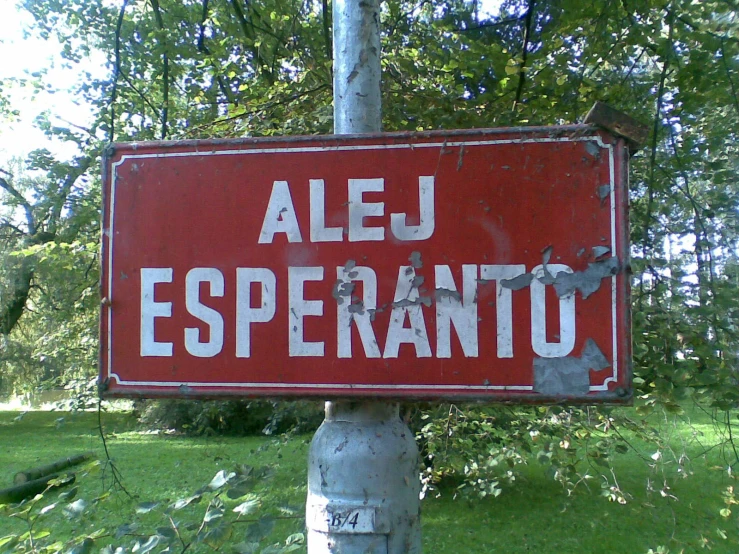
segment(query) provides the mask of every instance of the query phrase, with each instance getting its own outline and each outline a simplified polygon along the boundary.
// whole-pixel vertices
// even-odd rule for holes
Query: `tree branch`
[[[26,235],[23,230],[18,227],[5,218],[0,221],[0,229],[7,229],[13,232],[12,234],[19,238]],[[9,233],[5,235],[5,239],[12,235]]]
[[[649,235],[652,218],[652,212],[654,201],[654,184],[655,176],[657,147],[663,100],[666,79],[668,72],[670,58],[668,52],[663,63],[657,94],[657,102],[655,115],[653,124],[650,159],[650,173],[648,185],[648,193],[647,206],[645,216],[643,238],[643,247],[646,255],[646,250],[649,245]],[[668,40],[669,48],[672,49],[672,43],[674,27],[671,17],[668,23],[669,27],[668,34]]]
[[[115,104],[117,97],[118,80],[121,72],[120,67],[121,57],[120,53],[121,41],[121,31],[128,0],[123,0],[117,21],[115,32],[115,42],[114,53],[115,57],[114,64],[113,85],[111,93],[110,108],[110,117],[109,142],[113,143],[115,134]]]
[[[731,88],[733,100],[734,107],[739,115],[739,99],[736,86],[731,76],[730,69],[726,61],[725,44],[725,37],[721,37],[721,57],[724,68]]]
[[[192,128],[189,131],[190,134],[208,127],[240,119],[251,116],[263,111],[283,105],[288,104],[293,101],[331,87],[327,84],[322,84],[317,87],[298,93],[287,98],[260,106],[252,110],[247,111],[234,115],[220,119],[215,120]]]
[[[159,108],[153,104],[143,92],[139,89],[138,89],[129,76],[122,72],[120,76],[124,79],[124,80],[131,88],[153,111],[156,115],[159,111]]]
[[[519,78],[513,107],[514,111],[521,100],[525,79],[526,64],[530,39],[531,27],[533,16],[533,11],[537,0],[529,0],[527,10],[524,15],[524,23],[525,27],[524,32],[524,36],[522,52],[522,60],[519,69]]]
[[[526,17],[526,13],[520,16],[509,18],[503,20],[493,21],[487,21],[473,26],[462,28],[456,29],[456,32],[466,32],[484,29],[487,28],[493,28],[501,26],[513,24],[519,22]]]
[[[84,174],[88,170],[92,163],[92,159],[88,155],[78,159],[76,166],[68,165],[68,172],[66,177],[57,191],[57,197],[56,201],[52,206],[49,212],[48,232],[55,238],[62,210],[73,187],[78,178]]]
[[[209,0],[203,0],[201,20],[199,27],[199,32],[197,44],[198,51],[210,57],[210,51],[205,44],[205,24],[208,18],[208,12]],[[211,60],[209,61],[214,70],[214,77],[228,104],[232,103],[238,105],[238,100],[232,98],[231,92],[229,88]]]
[[[28,230],[28,235],[35,235],[37,231],[37,226],[32,206],[23,195],[6,180],[0,176],[0,187],[9,193],[23,208],[25,213]]]
[[[25,310],[32,284],[34,274],[31,269],[23,268],[17,282],[18,284],[9,296],[9,300],[0,313],[0,335],[8,335],[14,329]]]
[[[739,43],[739,39],[728,36],[724,36],[712,31],[702,28],[698,25],[690,20],[683,14],[676,14],[675,17],[676,19],[684,24],[692,30],[698,32],[706,33],[714,38],[720,39],[721,41],[727,40],[734,43]]]
[[[166,42],[163,37],[166,31],[160,7],[159,0],[150,0],[154,13],[158,28],[162,34],[162,42],[164,49],[162,56],[163,63],[162,86],[161,130],[161,140],[166,139],[168,128],[169,94],[169,60],[166,48]]]
[[[238,0],[229,0],[245,38],[251,42],[250,47],[255,62],[263,71],[267,76],[268,82],[273,85],[274,81],[274,77],[268,70],[269,65],[259,53],[259,49],[254,47],[255,36],[253,22],[250,29],[250,22],[246,20],[246,16]]]
[[[204,45],[205,35],[205,24],[208,18],[208,12],[209,0],[203,0],[202,7],[201,17],[201,21],[199,27],[199,32],[197,46],[198,50],[202,52],[207,50]]]

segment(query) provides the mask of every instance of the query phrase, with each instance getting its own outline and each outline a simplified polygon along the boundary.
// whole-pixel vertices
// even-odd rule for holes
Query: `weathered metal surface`
[[[101,374],[105,394],[112,396],[214,396],[235,395],[479,399],[509,402],[625,402],[631,396],[627,235],[627,151],[624,140],[588,125],[577,126],[279,139],[126,144],[111,146],[105,160],[104,261]],[[571,367],[592,340],[609,364],[603,368]],[[537,387],[535,377],[541,370],[563,385]]]
[[[334,55],[333,78],[334,108],[334,133],[339,134],[374,133],[381,131],[381,93],[380,32],[379,28],[380,16],[379,0],[333,0],[333,45]]]
[[[421,538],[418,466],[418,450],[412,433],[399,417],[397,404],[374,402],[327,402],[326,419],[313,438],[309,455],[307,512],[308,549],[311,554],[356,554],[368,552],[382,554],[421,554]]]
[[[413,433],[400,419],[398,405],[376,400],[364,400],[358,403],[326,402],[324,421],[312,440],[309,455],[308,492],[306,506],[307,547],[309,554],[421,554],[419,459]],[[336,134],[375,133],[381,131],[379,0],[333,0],[334,84],[334,129]],[[368,273],[348,259],[342,268],[337,267],[337,279],[332,289],[337,308],[337,324],[349,328],[368,306],[355,302],[352,293],[358,288],[353,276]],[[318,233],[326,239],[343,237],[343,229]],[[349,198],[348,202],[363,203],[361,192],[358,199]],[[337,355],[352,356],[350,347]]]
[[[643,147],[647,140],[649,135],[649,127],[626,114],[615,109],[602,102],[598,101],[593,106],[584,119],[584,123],[596,125],[616,135],[623,137],[627,140],[632,153]]]

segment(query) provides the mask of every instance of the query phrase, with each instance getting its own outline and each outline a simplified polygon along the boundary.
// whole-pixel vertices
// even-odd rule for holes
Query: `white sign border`
[[[527,139],[465,140],[434,142],[354,145],[322,146],[307,146],[221,150],[194,150],[190,151],[123,155],[119,160],[111,165],[109,209],[109,229],[103,231],[108,240],[107,339],[107,379],[115,379],[118,384],[128,386],[160,387],[166,389],[190,388],[297,389],[389,390],[446,391],[493,391],[497,390],[508,391],[533,392],[533,385],[446,385],[396,384],[380,385],[376,384],[306,383],[226,383],[135,381],[124,380],[112,371],[112,343],[113,259],[116,177],[118,167],[128,160],[137,159],[179,157],[284,153],[296,153],[338,151],[413,149],[536,143],[579,142],[595,142],[603,149],[608,150],[610,191],[609,195],[611,219],[611,252],[616,252],[615,151],[612,144],[605,144],[599,134],[568,137],[543,137]],[[607,391],[609,382],[617,382],[619,373],[617,314],[617,292],[616,276],[611,276],[612,331],[613,373],[602,384],[589,387],[590,392]]]

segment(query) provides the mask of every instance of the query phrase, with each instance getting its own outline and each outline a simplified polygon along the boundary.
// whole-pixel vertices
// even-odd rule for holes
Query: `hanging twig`
[[[113,79],[110,104],[110,120],[108,141],[113,143],[115,134],[115,103],[117,99],[117,94],[118,80],[121,73],[121,61],[120,57],[121,37],[121,31],[128,0],[123,0],[117,21],[115,32],[115,39],[114,54],[115,54]]]
[[[131,88],[154,112],[155,114],[159,112],[159,108],[156,107],[141,90],[139,90],[130,78],[125,73],[121,73],[120,76]]]
[[[202,7],[202,12],[197,44],[198,51],[210,57],[210,51],[205,44],[205,25],[208,18],[208,14],[209,0],[203,0]],[[218,85],[228,104],[233,104],[238,105],[238,100],[233,98],[230,90],[226,83],[211,60],[210,61],[214,71],[214,76]]]
[[[268,69],[269,65],[260,54],[259,48],[254,47],[255,40],[254,27],[253,23],[247,21],[246,16],[238,0],[230,0],[230,4],[241,28],[245,38],[249,41],[254,61],[265,73],[270,84],[274,84],[274,77]]]
[[[98,397],[98,429],[103,445],[104,450],[106,457],[106,464],[110,466],[114,484],[130,498],[135,498],[126,488],[123,484],[121,478],[121,474],[112,460],[109,452],[102,421],[102,398]]]
[[[162,97],[161,120],[161,139],[164,140],[167,135],[169,100],[169,61],[166,44],[164,39],[165,29],[164,23],[159,3],[159,0],[150,0],[154,13],[158,28],[162,34],[162,42],[164,50],[162,56],[163,65],[162,82]]]
[[[209,0],[203,0],[202,6],[201,17],[201,21],[199,27],[199,33],[197,45],[198,50],[202,52],[207,50],[204,45],[205,35],[205,24],[208,18],[208,14]]]
[[[724,68],[731,88],[733,100],[733,105],[739,115],[739,98],[736,86],[731,76],[731,72],[726,60],[725,45],[725,37],[721,37],[721,57]]]
[[[521,100],[524,85],[527,59],[533,15],[536,0],[529,0],[527,10],[524,16],[524,38],[523,42],[521,63],[519,67],[519,77],[513,108],[515,110]]]
[[[663,63],[657,94],[657,102],[655,115],[653,125],[650,158],[650,174],[648,184],[648,194],[644,225],[643,240],[643,250],[645,258],[647,257],[647,250],[649,246],[649,236],[652,218],[652,212],[654,201],[654,186],[656,163],[656,158],[659,130],[660,126],[664,92],[666,79],[670,62],[669,50]],[[674,26],[670,16],[668,24],[668,48],[672,50],[672,42]]]

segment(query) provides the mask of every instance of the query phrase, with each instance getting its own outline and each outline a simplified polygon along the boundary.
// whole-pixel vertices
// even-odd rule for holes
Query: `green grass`
[[[708,449],[721,439],[707,415],[693,410],[690,424],[662,425],[675,451],[686,454],[682,472],[677,471],[679,465],[667,463],[653,470],[648,464],[654,448],[631,437],[636,450],[616,458],[615,475],[628,500],[624,505],[602,497],[600,469],[592,468],[593,478],[568,496],[561,486],[546,476],[546,467],[534,462],[521,469],[516,482],[495,499],[453,499],[454,491],[446,491],[438,498],[432,495],[423,501],[423,540],[425,553],[644,553],[661,545],[673,552],[699,552],[704,544],[716,553],[739,553],[738,508],[727,518],[718,513],[725,507],[721,493],[734,483],[720,448]],[[167,523],[160,509],[208,484],[216,472],[243,464],[273,468],[274,478],[257,484],[254,492],[262,498],[261,512],[281,517],[266,544],[284,540],[289,534],[302,530],[300,517],[305,500],[308,436],[294,437],[288,441],[264,437],[234,438],[195,438],[142,432],[128,414],[103,414],[110,453],[123,478],[123,484],[136,498],[132,501],[119,491],[82,517],[69,519],[62,514],[61,504],[38,521],[36,530],[48,528],[58,537],[82,536],[102,527],[137,522],[143,535]],[[106,459],[98,432],[96,414],[29,413],[16,422],[17,412],[0,412],[0,487],[11,485],[15,472],[91,449],[102,460]],[[110,471],[105,469],[80,480],[78,496],[90,500],[110,490]],[[0,514],[0,536],[23,531],[23,522]],[[201,519],[207,504],[202,503],[175,513],[182,521]],[[223,550],[231,553],[229,545],[241,542],[248,524],[239,524]],[[143,501],[161,503],[151,513],[135,514],[136,505]],[[105,537],[96,542],[97,547],[126,541]],[[285,507],[297,508],[297,517],[292,519]],[[58,493],[51,493],[42,502],[51,503]],[[228,500],[229,508],[238,502]]]

